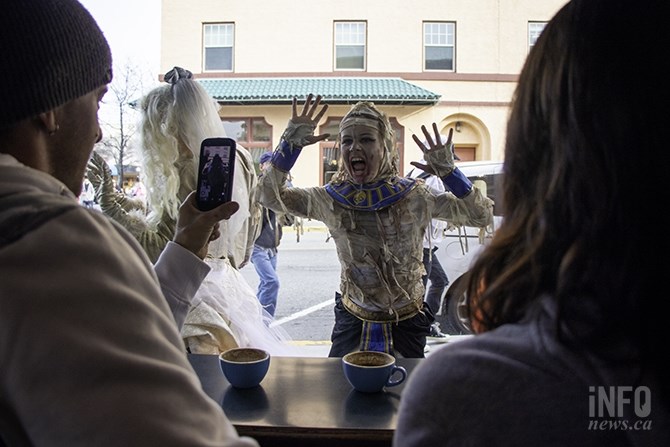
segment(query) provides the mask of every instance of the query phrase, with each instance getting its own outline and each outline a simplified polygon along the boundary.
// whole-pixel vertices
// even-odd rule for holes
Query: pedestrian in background
[[[255,241],[251,257],[251,261],[259,278],[259,283],[257,289],[257,297],[260,303],[270,316],[274,317],[276,309],[280,285],[280,281],[277,270],[278,250],[283,231],[276,212],[266,207],[262,207],[262,227],[259,235]],[[262,154],[259,160],[260,176],[264,174],[265,170],[269,167],[272,156],[271,151]]]
[[[95,191],[87,175],[85,175],[84,180],[82,186],[81,194],[79,196],[79,203],[88,208],[94,208],[96,204],[95,199]]]

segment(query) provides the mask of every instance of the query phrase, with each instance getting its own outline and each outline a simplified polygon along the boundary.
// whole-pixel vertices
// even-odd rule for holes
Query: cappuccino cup
[[[407,372],[404,367],[396,365],[395,358],[391,355],[383,352],[371,351],[360,351],[347,354],[342,358],[342,363],[345,376],[348,381],[354,389],[361,392],[370,393],[380,392],[386,387],[392,387],[403,383],[407,376]]]
[[[219,355],[220,367],[224,375],[230,384],[236,388],[251,388],[259,385],[266,375],[270,364],[270,354],[265,350],[254,348],[233,348],[224,352]]]

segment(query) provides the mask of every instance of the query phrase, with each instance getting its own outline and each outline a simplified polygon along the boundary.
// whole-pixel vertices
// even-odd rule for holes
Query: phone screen
[[[197,205],[200,210],[210,210],[232,199],[233,180],[236,146],[235,140],[228,138],[210,138],[203,140],[201,146],[197,185]]]

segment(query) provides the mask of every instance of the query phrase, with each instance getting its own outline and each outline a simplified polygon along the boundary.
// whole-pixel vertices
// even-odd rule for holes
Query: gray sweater
[[[522,323],[504,325],[490,332],[448,345],[435,351],[412,373],[403,392],[394,444],[398,447],[453,446],[483,447],[520,446],[542,447],[611,446],[670,446],[670,414],[656,381],[644,373],[637,359],[637,353],[623,340],[607,340],[618,356],[605,358],[586,350],[570,348],[556,337],[556,314],[552,300],[546,296]],[[611,416],[600,393],[614,391]]]

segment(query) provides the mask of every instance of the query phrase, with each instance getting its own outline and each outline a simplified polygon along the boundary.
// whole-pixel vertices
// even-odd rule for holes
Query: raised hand
[[[144,215],[145,209],[145,205],[142,200],[130,198],[124,194],[117,192],[111,170],[103,157],[94,150],[87,165],[87,175],[95,191],[95,199],[104,212],[120,222],[124,223],[121,215],[133,210],[140,210]]]
[[[307,97],[300,113],[298,111],[297,99],[295,96],[292,101],[292,116],[283,137],[287,141],[295,146],[302,147],[327,139],[330,135],[329,133],[318,135],[314,135],[314,130],[328,109],[328,105],[325,103],[317,113],[322,97],[321,95],[314,96],[311,92]]]
[[[434,135],[434,139],[424,124],[420,127],[426,139],[422,141],[415,133],[411,136],[424,154],[424,158],[429,164],[424,164],[417,162],[411,162],[410,164],[424,171],[442,178],[450,174],[453,170],[455,166],[454,162],[453,145],[452,139],[453,135],[453,128],[450,127],[446,142],[442,144],[442,139],[436,123],[432,123]]]
[[[96,201],[100,202],[103,196],[112,197],[115,191],[111,170],[105,160],[97,152],[93,151],[87,167],[87,175],[94,188],[96,196]]]

